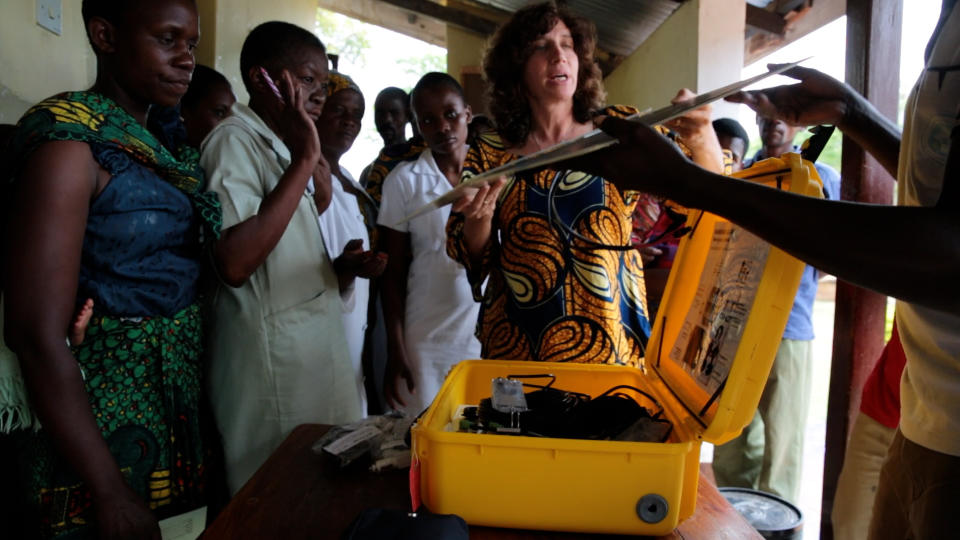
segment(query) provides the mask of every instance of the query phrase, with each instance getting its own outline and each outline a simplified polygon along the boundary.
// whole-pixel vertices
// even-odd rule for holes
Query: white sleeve
[[[397,223],[404,219],[413,209],[408,209],[411,189],[410,185],[413,180],[412,176],[409,172],[410,164],[404,163],[397,166],[385,179],[382,186],[381,204],[378,216],[377,224],[404,233],[409,233],[409,222]]]

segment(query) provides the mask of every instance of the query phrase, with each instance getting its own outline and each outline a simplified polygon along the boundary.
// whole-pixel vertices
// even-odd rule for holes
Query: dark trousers
[[[958,509],[960,505],[960,457],[934,451],[907,440],[898,429],[881,472],[868,538],[872,540],[919,540],[956,539],[960,533],[958,522]]]

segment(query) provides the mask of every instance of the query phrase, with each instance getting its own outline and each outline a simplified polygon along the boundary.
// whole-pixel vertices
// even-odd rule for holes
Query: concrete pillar
[[[832,540],[831,514],[837,482],[843,462],[849,432],[858,413],[863,386],[878,359],[883,347],[887,296],[838,280],[837,286],[833,352],[828,407],[820,534],[824,540]],[[846,82],[863,95],[888,119],[896,120],[899,97],[899,74],[903,0],[847,0]],[[886,205],[892,204],[894,180],[878,162],[849,138],[843,137],[841,195],[843,200]]]
[[[745,3],[734,0],[699,0],[697,59],[697,71],[696,92],[701,93],[723,86],[740,79],[744,63]],[[714,117],[735,116],[739,105],[722,102],[717,102],[713,104]]]
[[[475,114],[488,114],[488,101],[486,95],[486,85],[483,80],[482,71],[482,61],[489,37],[448,24],[446,33],[447,61],[447,72],[459,81],[463,87],[466,100]]]
[[[218,0],[197,0],[197,4],[201,37],[195,52],[195,56],[197,63],[216,68],[216,46],[217,12]]]
[[[456,78],[463,84],[462,74],[467,73],[479,73],[482,65],[482,58],[487,44],[488,36],[483,35],[448,24],[446,36],[447,58],[447,73]]]
[[[743,44],[745,25],[745,3],[739,0],[690,0],[682,5],[629,57],[604,80],[608,94],[607,103],[634,105],[641,109],[648,107],[657,108],[667,104],[680,88],[685,87],[700,93],[740,80],[744,57]],[[715,103],[714,117],[735,116],[735,105]]]
[[[0,3],[0,123],[15,123],[30,105],[57,93],[65,91],[86,89],[94,82],[96,71],[96,58],[88,42],[81,14],[81,1],[62,2],[61,34],[57,35],[36,24],[35,2],[31,0],[8,0]]]
[[[218,70],[228,78],[238,99],[244,103],[249,99],[242,82],[239,66],[240,53],[244,39],[253,28],[266,21],[283,21],[298,25],[312,32],[315,28],[316,20],[317,4],[316,0],[198,0],[201,29],[201,40],[197,53],[198,61]]]

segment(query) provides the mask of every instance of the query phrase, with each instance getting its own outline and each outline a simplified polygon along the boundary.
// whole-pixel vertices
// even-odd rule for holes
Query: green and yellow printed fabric
[[[368,193],[377,205],[381,205],[383,182],[392,170],[400,163],[417,160],[422,152],[428,147],[421,137],[417,136],[405,142],[384,148],[373,163],[367,169],[361,182]]]
[[[330,71],[327,86],[327,97],[331,96],[340,91],[349,89],[355,91],[362,96],[362,92],[359,86],[355,83],[351,77],[337,71]]]
[[[221,221],[220,203],[214,192],[204,191],[204,174],[199,165],[199,155],[197,150],[185,144],[173,150],[167,148],[144,126],[112,100],[95,92],[78,91],[59,94],[34,105],[18,122],[16,134],[10,145],[10,155],[25,156],[41,144],[50,141],[77,141],[102,144],[120,149],[152,169],[162,178],[188,195],[212,238],[219,237]]]
[[[83,374],[85,387],[96,422],[127,482],[147,503],[160,519],[206,505],[204,482],[207,457],[200,425],[200,368],[201,327],[200,308],[195,304],[171,317],[148,317],[131,319],[94,315],[82,344],[72,350]],[[46,431],[18,431],[11,436],[17,452],[19,483],[41,524],[40,536],[46,538],[95,538],[94,510],[90,492],[63,455],[56,451]]]
[[[160,519],[203,506],[205,470],[209,452],[201,439],[209,431],[201,428],[201,367],[202,329],[200,304],[193,303],[168,316],[121,317],[95,311],[82,342],[71,350],[81,372],[93,417],[128,484],[146,501]],[[114,102],[93,92],[70,92],[42,101],[21,119],[11,150],[20,160],[46,141],[76,141],[119,149],[186,194],[212,237],[218,236],[222,216],[216,194],[205,192],[196,150],[186,146],[170,151],[158,139]],[[20,430],[10,435],[16,458],[16,475],[32,523],[40,523],[34,533],[41,538],[96,538],[92,495],[61,450],[56,448],[45,430]]]

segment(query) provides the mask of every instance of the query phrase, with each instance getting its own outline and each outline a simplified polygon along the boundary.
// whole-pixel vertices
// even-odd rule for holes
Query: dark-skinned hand
[[[161,535],[157,519],[144,502],[134,491],[124,484],[122,488],[106,496],[94,498],[94,504],[99,534],[102,540],[161,540]]]
[[[277,128],[280,136],[290,151],[292,161],[300,159],[315,163],[322,159],[320,142],[315,122],[306,111],[306,104],[310,96],[300,85],[295,83],[293,77],[286,69],[282,71],[278,86],[283,96],[283,102],[277,118]]]
[[[684,155],[675,144],[651,128],[643,124],[613,117],[603,117],[596,120],[602,130],[621,142],[602,150],[562,162],[554,167],[583,171],[600,176],[614,183],[621,190],[631,190],[642,191],[656,195],[671,198],[677,187],[672,180],[684,170],[698,167]]]
[[[824,124],[841,125],[856,102],[856,93],[847,85],[819,71],[812,69],[798,66],[783,72],[783,75],[799,80],[798,84],[784,85],[760,90],[742,91],[727,97],[727,101],[745,104],[764,117],[778,119],[794,126],[807,126]],[[771,64],[767,67],[772,70],[781,66],[776,64]]]
[[[358,277],[370,279],[380,276],[386,268],[388,258],[386,253],[369,251],[363,251],[363,239],[352,239],[345,246],[341,255],[335,259],[333,264],[337,275],[352,278]]]

